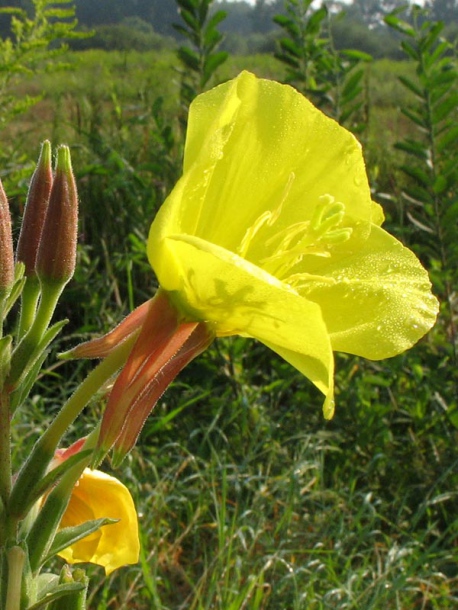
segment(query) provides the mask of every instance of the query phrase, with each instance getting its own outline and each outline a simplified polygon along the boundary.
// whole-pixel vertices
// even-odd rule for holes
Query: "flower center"
[[[295,176],[291,173],[278,205],[273,211],[264,211],[247,230],[237,250],[237,255],[250,260],[250,251],[258,253],[257,260],[251,260],[256,264],[279,279],[296,288],[313,277],[306,273],[292,273],[292,269],[307,255],[330,257],[332,247],[348,240],[352,232],[352,228],[342,226],[345,213],[345,205],[337,201],[331,194],[325,194],[319,197],[319,201],[315,208],[311,219],[292,224],[281,230],[275,230],[275,225],[280,217],[284,203],[288,196]],[[259,256],[260,251],[264,254]]]

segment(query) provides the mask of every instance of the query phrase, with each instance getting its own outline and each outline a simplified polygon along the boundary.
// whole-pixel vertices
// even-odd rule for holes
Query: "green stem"
[[[28,331],[32,326],[35,316],[39,297],[41,291],[39,282],[37,278],[28,278],[24,286],[21,298],[21,305],[18,335],[18,339],[21,339]]]
[[[1,503],[5,508],[8,503],[11,491],[11,478],[12,474],[11,457],[10,415],[9,402],[9,395],[5,392],[0,390],[0,495]],[[0,547],[4,545],[7,537],[6,526],[4,515],[0,515]]]
[[[22,339],[13,353],[11,364],[11,369],[7,384],[10,390],[15,389],[23,374],[33,363],[30,358],[35,355],[36,348],[48,327],[52,317],[59,298],[65,285],[52,283],[54,284],[43,284],[41,287],[42,292],[40,301],[36,315],[30,328],[27,333]]]
[[[8,584],[5,610],[20,610],[22,577],[26,557],[24,550],[20,546],[15,546],[9,549],[7,556],[8,562]]]
[[[117,347],[92,371],[63,406],[58,414],[44,433],[40,439],[43,447],[54,452],[62,436],[88,403],[100,389],[121,367],[125,363],[136,340],[138,333],[134,334]]]

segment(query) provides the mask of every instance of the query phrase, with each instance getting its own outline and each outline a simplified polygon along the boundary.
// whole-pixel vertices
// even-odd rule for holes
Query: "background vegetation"
[[[310,383],[260,345],[237,338],[219,341],[183,372],[147,422],[138,445],[117,475],[131,488],[139,509],[143,550],[140,565],[120,570],[107,579],[93,567],[91,608],[186,609],[453,609],[458,602],[457,535],[457,350],[458,85],[456,49],[453,39],[457,2],[435,0],[427,9],[399,10],[399,2],[352,2],[343,17],[337,2],[317,9],[307,0],[249,4],[190,0],[159,2],[107,2],[9,2],[26,11],[3,16],[0,46],[0,100],[1,104],[0,176],[9,195],[17,229],[31,171],[42,139],[70,143],[81,199],[79,267],[61,303],[60,316],[70,318],[60,348],[108,329],[155,290],[155,280],[146,261],[144,245],[150,222],[180,173],[187,107],[195,94],[245,69],[292,84],[357,135],[363,144],[374,198],[383,204],[390,230],[415,250],[429,270],[442,306],[439,322],[429,336],[407,354],[382,362],[372,362],[337,354],[337,411],[333,422],[322,421],[321,398]],[[87,364],[57,364],[53,354],[17,425],[17,460],[28,450],[50,415],[88,370]],[[80,437],[99,419],[103,398],[93,403],[73,437]],[[80,24],[93,36],[76,40],[75,8]],[[63,36],[74,49],[59,47]]]

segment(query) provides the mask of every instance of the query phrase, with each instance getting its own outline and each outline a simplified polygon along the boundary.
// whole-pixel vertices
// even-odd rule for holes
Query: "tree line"
[[[180,21],[177,5],[173,0],[106,0],[95,2],[91,0],[74,0],[79,29],[95,32],[90,38],[73,42],[72,46],[79,49],[92,47],[125,50],[132,49],[143,50],[172,47],[181,42],[179,34],[172,25]],[[375,57],[397,57],[399,45],[393,32],[385,26],[383,19],[389,13],[405,6],[405,0],[354,0],[349,4],[339,0],[324,1],[329,14],[329,22],[336,48],[353,48],[369,53]],[[224,33],[222,48],[234,54],[244,54],[273,51],[280,32],[274,21],[274,17],[285,13],[285,0],[259,0],[253,5],[243,0],[213,0],[212,10],[223,10],[227,16],[218,28]],[[450,39],[458,39],[458,0],[427,0],[425,6],[431,19],[447,23],[445,32]],[[2,5],[32,10],[32,0],[0,0]],[[9,35],[9,15],[0,15],[0,35],[3,39]]]

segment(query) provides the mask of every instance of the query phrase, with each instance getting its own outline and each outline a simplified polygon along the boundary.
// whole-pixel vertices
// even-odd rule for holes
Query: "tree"
[[[426,5],[430,10],[431,19],[438,21],[442,21],[447,24],[458,22],[458,0],[430,0]]]

